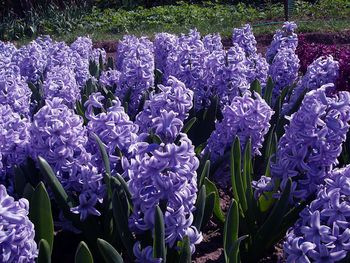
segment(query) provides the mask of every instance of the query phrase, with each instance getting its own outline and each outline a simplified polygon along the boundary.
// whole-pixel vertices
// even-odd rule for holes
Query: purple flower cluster
[[[160,120],[159,117],[165,117],[166,113],[162,113],[162,111],[173,112],[172,114],[175,114],[177,119],[184,121],[188,117],[188,113],[193,106],[193,91],[186,88],[185,85],[174,77],[170,76],[167,82],[167,86],[159,85],[160,92],[150,94],[150,99],[146,101],[144,107],[143,111],[138,114],[136,118],[136,124],[139,125],[141,132],[147,132],[151,130],[155,127]]]
[[[284,245],[284,251],[288,262],[337,262],[346,257],[350,249],[350,204],[349,200],[350,192],[350,166],[340,169],[336,169],[330,172],[325,180],[325,184],[319,188],[316,199],[300,213],[300,217],[293,227],[287,232],[287,236]]]
[[[327,95],[327,88],[333,88],[333,84],[327,84],[316,90],[313,90],[307,93],[299,110],[290,117],[290,124],[285,126],[285,133],[279,141],[275,160],[271,166],[271,175],[274,180],[280,180],[281,189],[283,190],[289,178],[292,178],[292,188],[290,196],[291,202],[295,200],[305,199],[316,191],[318,185],[322,184],[327,174],[337,162],[337,158],[340,154],[342,149],[342,143],[346,140],[346,135],[349,129],[350,111],[350,94],[347,92],[341,92],[333,96]]]
[[[165,233],[165,240],[168,245],[172,247],[185,236],[189,236],[193,253],[194,251],[194,244],[201,242],[202,236],[194,226],[191,226],[193,222],[193,212],[195,208],[196,195],[197,191],[197,176],[196,171],[200,162],[195,155],[194,147],[186,134],[178,133],[179,139],[179,143],[170,142],[166,144],[148,144],[141,138],[148,134],[140,135],[140,141],[133,147],[135,151],[135,156],[131,160],[128,170],[128,175],[130,179],[128,183],[132,197],[134,208],[133,212],[129,219],[130,228],[137,233],[153,229],[154,225],[154,220],[155,206],[158,205],[166,204],[164,211]]]
[[[75,104],[80,98],[80,90],[76,81],[74,72],[69,68],[65,66],[57,66],[50,69],[46,74],[46,78],[44,81],[42,89],[43,89],[43,95],[45,99],[50,100],[54,98],[61,98],[64,104],[68,105],[71,108],[73,108]]]
[[[289,100],[288,104],[285,104],[283,108],[283,112],[287,112],[293,106],[304,91],[308,91],[313,90],[320,88],[323,84],[331,83],[336,84],[336,81],[339,75],[339,63],[334,60],[332,56],[326,57],[320,57],[310,64],[308,68],[306,73],[298,83],[293,92]]]
[[[264,57],[259,53],[260,54],[254,54],[247,58],[248,64],[248,73],[247,77],[248,83],[252,83],[254,80],[258,80],[261,85],[263,89],[266,85],[268,77],[269,69],[269,65]]]
[[[299,67],[300,67],[299,63],[299,59],[295,52],[295,50],[291,48],[280,48],[276,54],[269,69],[269,74],[274,82],[273,98],[276,99],[280,94],[280,93],[284,88],[292,86],[295,81],[297,80],[298,76]]]
[[[250,25],[248,24],[247,24],[242,27],[233,29],[233,33],[232,38],[233,44],[237,43],[245,52],[247,56],[251,56],[256,54],[257,52],[256,44],[257,44]]]
[[[301,70],[304,74],[306,72],[309,65],[316,59],[322,56],[333,56],[335,60],[339,61],[339,74],[338,78],[336,82],[336,86],[337,90],[350,90],[350,48],[342,45],[330,45],[311,43],[307,40],[305,36],[301,36],[300,39],[297,50],[297,53],[301,61]]]
[[[223,50],[223,46],[220,35],[218,34],[212,34],[214,35],[209,34],[209,35],[204,36],[203,41],[204,47],[211,53],[214,51],[221,51]]]
[[[177,41],[177,36],[167,33],[159,33],[155,35],[154,45],[155,59],[155,65],[157,69],[164,73],[166,69],[166,63],[169,53],[173,51],[175,49]]]
[[[30,100],[32,92],[28,86],[25,81],[19,74],[17,65],[6,69],[8,71],[3,73],[5,74],[0,74],[0,103],[3,105],[9,105],[12,109],[14,111],[20,114],[24,115],[28,115],[30,111]]]
[[[273,36],[273,40],[266,53],[266,58],[269,63],[271,63],[276,55],[280,49],[285,48],[289,48],[295,51],[298,45],[298,38],[294,31],[297,27],[297,25],[293,22],[285,22],[282,27],[282,29],[276,31],[275,35]]]
[[[35,233],[34,226],[28,217],[29,201],[23,198],[16,202],[12,197],[8,195],[5,186],[0,185],[0,209],[1,213],[0,218],[0,262],[11,262],[34,263],[38,255],[38,249],[34,239]]]
[[[173,76],[185,83],[186,87],[194,91],[195,108],[198,110],[204,107],[208,106],[210,97],[212,93],[209,87],[205,84],[204,80],[206,73],[205,61],[209,51],[205,48],[198,31],[192,29],[188,35],[182,35],[179,37],[175,48],[168,56],[165,73],[165,80],[170,76]]]
[[[12,192],[13,178],[10,178],[10,175],[13,175],[13,169],[14,165],[19,165],[25,162],[28,155],[28,149],[30,144],[30,140],[29,129],[31,124],[29,120],[21,116],[17,113],[13,111],[9,105],[3,104],[5,105],[0,105],[0,139],[1,143],[0,147],[1,157],[0,181],[5,184],[8,188],[10,192]]]
[[[105,86],[110,87],[117,87],[119,84],[121,73],[117,70],[110,69],[112,70],[103,71],[99,79],[99,83]]]
[[[105,110],[104,107],[103,102],[105,98],[99,93],[93,93],[85,103],[86,111],[86,116],[89,121],[87,127],[88,132],[97,134],[105,145],[111,162],[112,170],[116,170],[121,161],[120,158],[122,157],[118,155],[118,149],[124,155],[128,156],[130,146],[136,142],[138,130],[138,126],[131,121],[121,105],[120,101],[116,98],[112,103],[114,104]],[[96,115],[95,110],[102,111]],[[92,152],[97,152],[96,150]]]
[[[154,50],[153,43],[146,38],[138,38],[131,36],[125,36],[122,41],[119,42],[116,61],[117,69],[121,71],[120,84],[116,91],[116,95],[123,103],[129,93],[130,95],[128,112],[132,117],[136,114],[143,94],[148,90],[154,86],[154,71],[155,67],[154,62]]]
[[[259,150],[262,146],[264,138],[270,127],[269,122],[272,116],[273,111],[266,102],[262,99],[258,93],[251,94],[248,90],[243,96],[237,96],[232,100],[231,104],[224,107],[223,112],[223,118],[221,122],[217,122],[215,126],[215,131],[213,132],[208,140],[208,144],[206,150],[210,152],[212,160],[216,160],[225,153],[232,144],[236,136],[238,136],[243,150],[248,139],[251,138],[253,155],[260,154]]]

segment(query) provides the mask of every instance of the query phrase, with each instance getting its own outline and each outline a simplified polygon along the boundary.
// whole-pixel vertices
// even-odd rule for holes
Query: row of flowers
[[[233,30],[232,47],[224,49],[219,35],[207,35],[202,38],[197,30],[178,36],[166,33],[157,34],[153,42],[143,37],[125,36],[118,45],[115,63],[100,49],[94,49],[90,38],[80,37],[70,45],[44,36],[18,49],[10,43],[0,42],[0,136],[1,140],[0,203],[0,258],[2,262],[33,262],[38,255],[34,226],[28,218],[29,204],[15,180],[21,170],[24,182],[36,188],[40,175],[38,157],[45,159],[64,190],[76,204],[70,207],[69,213],[78,214],[81,222],[87,222],[92,218],[107,218],[112,192],[109,176],[125,183],[128,197],[127,228],[133,238],[133,254],[127,256],[136,262],[166,262],[166,255],[160,255],[147,237],[151,231],[156,241],[157,214],[156,205],[161,208],[164,227],[164,242],[169,250],[180,251],[182,243],[187,236],[191,253],[203,239],[200,215],[200,202],[206,186],[197,174],[206,162],[226,166],[226,158],[233,144],[238,140],[241,154],[251,151],[249,158],[266,160],[261,164],[254,163],[254,168],[266,168],[265,175],[255,174],[246,165],[247,159],[239,159],[247,181],[244,187],[249,190],[242,200],[238,186],[232,186],[243,219],[266,199],[270,202],[269,213],[273,214],[273,202],[277,207],[284,193],[289,191],[287,206],[299,207],[310,199],[315,199],[301,213],[293,228],[288,230],[284,247],[287,262],[333,262],[345,258],[349,249],[350,234],[348,201],[349,167],[335,169],[349,128],[350,112],[350,94],[346,92],[335,93],[339,71],[339,63],[330,56],[319,57],[308,66],[304,75],[300,75],[300,62],[296,52],[298,44],[295,24],[287,22],[275,34],[265,56],[257,52],[255,38],[249,25]],[[81,231],[60,208],[56,221],[61,230],[77,232]],[[251,248],[260,237],[252,234],[260,225],[260,220],[250,220],[251,229],[240,228],[239,235],[250,234],[245,248]],[[249,200],[250,184],[255,191],[256,204],[245,207],[243,199]],[[204,132],[208,134],[204,140],[194,145],[195,137]],[[211,122],[209,133],[200,129],[205,122]],[[55,197],[55,191],[47,181],[50,198]],[[96,141],[96,135],[106,152],[106,157]],[[220,208],[216,207],[213,214],[218,217]],[[123,248],[116,247],[119,252],[127,250],[125,243]],[[250,253],[242,249],[242,258]],[[266,219],[266,214],[261,212],[260,217]],[[211,197],[208,190],[207,206]],[[20,199],[16,202],[9,194]],[[208,118],[214,111],[214,118]],[[191,126],[194,132],[188,133]]]

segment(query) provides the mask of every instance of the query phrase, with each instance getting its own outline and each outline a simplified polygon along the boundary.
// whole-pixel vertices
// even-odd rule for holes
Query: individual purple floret
[[[78,159],[85,151],[85,147],[87,140],[86,131],[83,125],[83,119],[72,110],[67,107],[60,98],[54,98],[51,100],[46,100],[44,106],[34,115],[32,125],[30,129],[31,139],[31,155],[35,160],[39,156],[43,157],[54,169],[55,172],[59,172],[63,169],[69,169],[73,164],[74,160]]]
[[[109,71],[104,71],[102,72],[99,80],[100,84],[104,85],[105,86],[111,87],[115,87],[119,85],[120,77],[121,73],[117,70],[107,70]]]
[[[28,151],[30,140],[29,129],[31,124],[29,120],[21,116],[17,113],[13,111],[9,105],[3,104],[5,105],[0,105],[0,142],[1,140],[0,150],[2,157],[1,164],[2,162],[0,173],[0,181],[8,187],[13,186],[13,178],[8,177],[14,174],[13,169],[14,165],[19,165],[24,163],[28,155]]]
[[[80,220],[84,221],[89,215],[100,216],[101,214],[96,208],[97,203],[102,203],[105,193],[105,189],[103,180],[103,176],[96,166],[92,165],[93,160],[91,159],[92,155],[86,154],[74,163],[73,168],[62,172],[67,178],[64,183],[66,191],[73,193],[79,193],[79,205],[75,207],[71,208],[71,212],[76,214],[80,214]]]
[[[251,56],[256,55],[257,51],[256,47],[257,43],[253,34],[251,26],[247,24],[240,28],[234,28],[233,32],[232,37],[233,44],[237,44],[243,49],[247,56]]]
[[[266,58],[269,63],[272,63],[273,59],[280,49],[285,48],[289,48],[295,51],[297,47],[298,43],[298,39],[297,34],[294,33],[294,31],[297,27],[297,25],[293,22],[284,22],[282,29],[277,30],[269,47],[266,53]]]
[[[130,94],[130,98],[128,101],[128,113],[132,116],[136,114],[143,94],[151,88],[154,84],[154,63],[153,44],[147,38],[133,39],[135,41],[129,41],[129,38],[124,38],[119,44],[122,48],[118,48],[117,59],[117,63],[121,63],[120,68],[121,73],[120,82],[120,86],[116,90],[116,96],[123,102],[127,99],[126,95]]]
[[[273,97],[273,101],[275,101],[281,92],[284,88],[292,86],[296,81],[298,77],[298,73],[300,65],[299,63],[299,59],[294,50],[290,48],[283,48],[279,50],[274,58],[269,70],[269,74],[274,82]]]
[[[113,105],[105,110],[103,103],[104,97],[99,93],[93,93],[89,98],[84,105],[86,109],[86,116],[89,121],[87,128],[89,133],[94,133],[99,136],[99,137],[105,145],[110,159],[112,170],[117,170],[117,166],[120,165],[121,157],[118,153],[118,149],[124,155],[128,156],[130,144],[131,145],[137,140],[138,126],[133,123],[125,112],[120,102],[117,98],[113,101]],[[96,115],[95,110],[102,111]]]
[[[308,91],[314,90],[319,88],[323,85],[329,83],[334,83],[335,85],[337,79],[339,75],[339,63],[334,60],[332,56],[326,56],[328,57],[322,56],[324,57],[320,57],[308,66],[306,74],[303,77],[298,83],[294,90],[290,99],[288,103],[283,105],[283,109],[282,113],[285,114],[292,108],[299,98],[303,92]]]
[[[45,80],[42,87],[43,91],[43,95],[45,99],[51,100],[54,98],[61,98],[63,101],[63,103],[72,108],[75,107],[76,101],[80,100],[80,90],[77,84],[75,77],[74,71],[68,67],[63,66],[59,67],[53,67],[47,72]]]
[[[284,251],[288,262],[336,262],[346,257],[350,249],[350,204],[349,200],[350,190],[350,165],[344,168],[336,169],[327,174],[324,185],[320,186],[318,190],[316,199],[300,213],[300,217],[293,227],[288,230],[286,241],[284,244]]]
[[[170,52],[172,52],[175,48],[176,43],[178,38],[175,35],[167,33],[159,33],[155,35],[154,45],[155,59],[155,65],[157,69],[164,73],[168,56]]]
[[[5,104],[10,105],[14,112],[24,115],[28,116],[30,109],[30,100],[32,92],[23,78],[11,70],[10,71],[0,75],[0,104],[5,105]]]
[[[174,77],[169,77],[168,81],[166,86],[157,85],[161,92],[159,93],[154,93],[150,94],[150,99],[146,101],[144,107],[143,111],[138,114],[136,118],[136,124],[139,125],[141,132],[148,132],[153,125],[155,118],[159,116],[162,110],[171,111],[175,112],[177,118],[183,121],[187,118],[190,110],[193,106],[193,91],[186,88],[185,85]]]
[[[211,53],[214,51],[219,51],[223,50],[223,45],[221,41],[221,36],[218,34],[210,34],[203,37],[203,43],[205,48]]]
[[[316,90],[310,91],[305,97],[299,110],[290,117],[290,124],[285,126],[285,133],[279,141],[276,155],[271,167],[271,175],[274,180],[280,180],[281,189],[283,190],[289,178],[292,178],[292,190],[290,196],[290,201],[293,202],[300,199],[304,200],[317,190],[318,185],[322,184],[327,174],[337,162],[337,159],[342,150],[342,143],[346,140],[346,135],[349,129],[350,111],[350,92],[339,92],[336,96],[327,95],[327,89],[332,89],[334,84],[327,84]]]
[[[164,213],[165,231],[165,241],[170,247],[174,247],[177,241],[181,240],[187,235],[190,239],[192,250],[194,253],[194,245],[201,241],[202,236],[192,224],[196,198],[197,188],[197,176],[196,171],[200,162],[195,155],[194,147],[186,134],[180,133],[178,145],[170,141],[168,144],[149,144],[141,141],[133,147],[136,154],[131,160],[128,170],[129,182],[129,187],[132,197],[134,208],[133,212],[129,219],[130,228],[137,233],[140,233],[154,228],[154,224],[155,206],[165,207]]]
[[[214,132],[213,132],[208,140],[208,144],[206,150],[210,152],[211,159],[215,161],[227,151],[231,146],[236,136],[240,139],[242,150],[243,151],[246,143],[249,138],[251,138],[253,155],[260,154],[259,150],[262,146],[263,141],[265,136],[269,130],[270,126],[269,122],[272,116],[273,111],[267,103],[262,99],[258,93],[251,94],[249,90],[242,96],[236,96],[232,101],[230,105],[225,106],[222,113],[223,117],[222,121],[216,123]]]
[[[7,194],[6,188],[2,185],[0,185],[0,209],[1,213],[0,218],[0,262],[11,262],[34,263],[38,255],[38,250],[37,245],[34,240],[35,232],[33,223],[28,219],[29,209],[29,203],[27,199],[22,198],[16,202],[12,197]]]
[[[161,263],[163,259],[159,258],[154,258],[153,255],[153,248],[150,246],[145,247],[147,248],[141,249],[141,245],[139,241],[135,243],[133,247],[133,252],[135,256],[136,257],[135,262],[140,263]]]
[[[271,177],[263,176],[259,177],[261,178],[257,181],[252,181],[252,187],[255,191],[254,192],[254,198],[257,199],[262,195],[267,192],[268,192],[272,191],[274,187]]]

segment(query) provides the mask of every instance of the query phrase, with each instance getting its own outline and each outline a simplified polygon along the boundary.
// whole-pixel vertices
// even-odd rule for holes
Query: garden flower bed
[[[349,196],[350,175],[348,134],[350,117],[349,68],[347,51],[310,45],[295,33],[296,23],[286,22],[275,34],[264,55],[258,52],[257,42],[249,25],[234,29],[230,45],[217,34],[202,36],[196,29],[180,36],[159,32],[152,41],[145,37],[125,36],[118,44],[113,57],[101,48],[96,48],[88,37],[80,37],[70,45],[42,36],[21,48],[0,41],[0,122],[1,126],[0,225],[0,262],[7,262],[101,262],[275,262],[280,259],[289,262],[346,262],[350,248],[350,212]]]

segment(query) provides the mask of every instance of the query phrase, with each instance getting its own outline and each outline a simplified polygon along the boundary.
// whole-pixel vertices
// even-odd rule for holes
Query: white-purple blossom
[[[117,70],[110,69],[112,70],[103,71],[99,79],[99,83],[105,86],[112,87],[112,88],[117,87],[120,83],[119,84],[121,73]]]
[[[142,97],[144,93],[154,86],[154,71],[155,67],[154,62],[154,52],[153,43],[146,38],[139,38],[141,39],[133,38],[131,42],[129,37],[124,37],[123,41],[119,42],[117,54],[117,69],[121,71],[120,81],[120,85],[116,90],[116,96],[124,103],[129,94],[128,108],[128,112],[132,117],[136,114]]]
[[[290,48],[283,48],[279,50],[274,58],[272,63],[269,69],[269,74],[274,82],[273,97],[274,102],[280,94],[283,89],[287,87],[291,87],[296,81],[298,77],[298,73],[300,65],[299,63],[299,59],[294,50]]]
[[[211,53],[214,51],[220,51],[224,48],[221,40],[221,36],[218,34],[210,34],[203,37],[203,43],[205,48]]]
[[[34,263],[38,255],[38,249],[34,240],[35,232],[33,223],[28,219],[29,209],[29,204],[28,200],[23,198],[15,202],[14,198],[8,195],[5,186],[0,185],[0,212],[1,210],[0,219],[0,262],[11,262],[30,263]]]
[[[174,77],[170,76],[166,84],[166,86],[162,85],[158,85],[159,93],[154,93],[150,94],[150,99],[146,101],[144,107],[143,111],[138,114],[136,118],[136,124],[139,125],[141,132],[148,132],[153,125],[156,117],[160,116],[162,110],[171,111],[175,113],[177,118],[183,121],[188,117],[189,112],[193,105],[193,91],[185,87],[185,84],[178,80]]]
[[[257,44],[250,25],[246,24],[240,28],[234,28],[233,32],[232,37],[233,44],[237,44],[243,49],[247,56],[252,56],[256,54],[257,52],[256,44]]]
[[[344,168],[336,169],[330,172],[325,180],[324,185],[320,186],[317,192],[317,197],[300,213],[300,217],[292,228],[288,229],[286,240],[284,244],[284,251],[288,262],[337,262],[346,257],[350,249],[350,204],[349,200],[350,192],[350,165]]]
[[[231,104],[224,107],[222,114],[223,114],[223,118],[221,122],[216,122],[215,129],[208,140],[208,144],[205,151],[209,151],[212,160],[216,160],[226,152],[231,146],[236,136],[239,137],[243,151],[248,139],[251,139],[253,155],[260,154],[259,150],[262,146],[263,141],[265,136],[269,130],[270,126],[269,122],[272,116],[273,111],[267,103],[262,99],[258,93],[251,94],[249,90],[242,96],[237,96],[232,100]]]
[[[14,174],[13,169],[14,165],[19,165],[25,162],[29,152],[28,152],[30,144],[30,138],[29,129],[31,124],[28,119],[13,111],[9,105],[3,104],[5,105],[0,105],[0,139],[1,143],[0,146],[1,158],[0,181],[7,186],[9,190],[13,185],[13,178],[9,176]]]
[[[289,48],[295,51],[297,47],[298,43],[298,39],[297,34],[294,33],[294,31],[297,27],[297,25],[293,22],[287,22],[289,21],[283,23],[282,29],[277,30],[273,37],[273,39],[270,45],[267,50],[266,54],[266,58],[269,63],[272,63],[273,59],[280,49],[285,48]]]
[[[58,66],[50,69],[46,74],[46,78],[43,83],[42,90],[43,88],[43,95],[45,99],[51,100],[54,98],[61,98],[63,101],[63,103],[72,108],[74,108],[76,103],[80,98],[80,90],[76,81],[74,72],[71,68],[64,66]]]
[[[176,43],[178,38],[175,35],[167,33],[159,33],[155,35],[154,45],[155,59],[155,65],[157,69],[164,73],[169,53],[173,51],[175,48]]]
[[[323,85],[329,83],[334,83],[335,85],[337,79],[339,75],[339,63],[334,60],[332,56],[322,56],[317,59],[310,64],[307,69],[306,73],[298,83],[294,90],[288,103],[284,104],[282,113],[286,113],[292,108],[299,98],[303,92],[308,91],[314,90],[319,88]]]
[[[289,125],[285,125],[285,133],[279,141],[275,158],[271,166],[271,175],[274,180],[280,180],[281,189],[283,190],[289,178],[292,178],[292,188],[290,196],[290,201],[305,199],[312,194],[316,192],[318,185],[322,184],[328,172],[338,163],[337,159],[342,150],[342,143],[346,140],[346,135],[349,129],[350,111],[350,92],[340,92],[336,95],[327,95],[327,88],[333,89],[333,84],[327,84],[316,90],[313,90],[306,94],[301,106],[298,111],[291,116]]]
[[[170,247],[174,247],[177,241],[182,239],[187,235],[190,239],[193,252],[194,250],[194,245],[200,242],[202,238],[200,233],[192,226],[197,190],[197,176],[196,171],[200,162],[195,155],[194,147],[186,134],[179,133],[179,143],[156,144],[152,145],[141,141],[135,146],[136,154],[131,160],[130,165],[127,172],[130,179],[128,183],[132,197],[134,208],[133,212],[129,219],[130,228],[137,233],[153,229],[154,225],[155,206],[165,204],[164,216],[165,228],[165,241]]]

